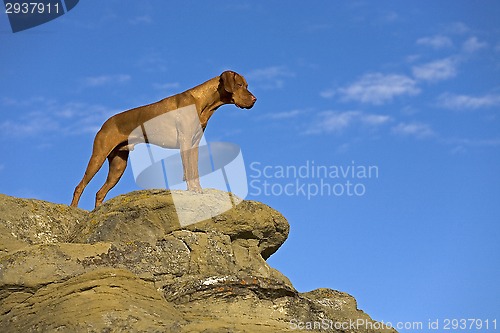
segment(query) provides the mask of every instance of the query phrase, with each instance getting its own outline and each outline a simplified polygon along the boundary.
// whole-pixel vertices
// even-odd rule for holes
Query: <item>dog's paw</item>
[[[189,184],[188,182],[187,187],[188,191],[194,192],[197,193],[203,193],[203,191],[200,184]]]
[[[196,188],[189,189],[189,191],[197,193],[201,193],[199,194],[203,193],[203,191],[201,187],[194,187]]]

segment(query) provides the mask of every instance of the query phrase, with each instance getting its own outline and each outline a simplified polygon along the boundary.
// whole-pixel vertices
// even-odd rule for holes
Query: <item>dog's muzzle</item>
[[[253,95],[250,96],[250,101],[247,103],[238,103],[233,99],[232,101],[238,108],[243,109],[251,109],[254,105],[257,99],[255,99],[257,98]]]

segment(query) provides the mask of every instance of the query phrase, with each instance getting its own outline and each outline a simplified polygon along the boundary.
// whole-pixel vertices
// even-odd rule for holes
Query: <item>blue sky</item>
[[[267,181],[277,190],[268,195],[251,188],[248,199],[261,201],[281,211],[292,225],[289,239],[268,262],[289,277],[300,292],[322,287],[346,291],[357,298],[359,307],[376,319],[388,322],[424,322],[449,318],[499,319],[500,205],[500,3],[493,1],[419,1],[394,2],[384,1],[262,2],[174,2],[148,1],[86,0],[62,17],[36,28],[12,34],[5,14],[0,15],[0,135],[3,153],[0,162],[0,192],[13,196],[34,198],[68,204],[88,161],[94,135],[104,120],[115,113],[178,93],[231,69],[244,75],[258,100],[253,110],[241,110],[231,106],[221,107],[210,121],[206,134],[208,141],[225,141],[240,144],[250,180]],[[326,167],[377,166],[377,177],[322,179],[329,184],[351,181],[364,190],[363,195],[315,195],[308,199],[300,192],[290,195],[275,192],[297,181],[293,178],[257,175],[263,168],[298,167],[306,164]],[[103,169],[85,190],[79,206],[91,210],[95,193],[106,178]],[[130,168],[108,198],[137,189]],[[304,185],[319,184],[320,178],[299,179]]]

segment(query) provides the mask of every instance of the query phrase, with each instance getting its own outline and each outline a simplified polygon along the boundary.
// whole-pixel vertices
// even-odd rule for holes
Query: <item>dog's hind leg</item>
[[[74,191],[73,198],[71,204],[72,207],[77,207],[80,198],[85,188],[90,181],[99,170],[104,162],[107,156],[99,155],[92,155],[86,170],[83,178],[80,182],[76,187]]]
[[[106,142],[104,137],[103,139],[98,132],[94,141],[92,156],[91,157],[85,172],[84,176],[80,182],[75,188],[72,201],[70,206],[77,207],[80,198],[86,186],[99,170],[102,166],[107,157],[114,148],[114,146]]]
[[[116,185],[122,176],[126,168],[129,153],[129,149],[121,149],[117,147],[110,153],[108,157],[109,167],[108,175],[105,183],[97,193],[96,196],[95,207],[101,205],[108,192]]]

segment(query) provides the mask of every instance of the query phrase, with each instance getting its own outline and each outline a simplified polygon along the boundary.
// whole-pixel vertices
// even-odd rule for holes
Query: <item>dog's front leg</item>
[[[199,193],[203,192],[200,184],[199,175],[198,158],[199,154],[198,147],[198,143],[188,151],[189,159],[189,165],[187,166],[188,170],[188,189],[195,192]]]
[[[198,145],[191,147],[186,142],[184,145],[181,140],[181,157],[183,166],[184,178],[187,183],[187,189],[194,192],[201,193],[202,191],[199,180],[198,171]]]

